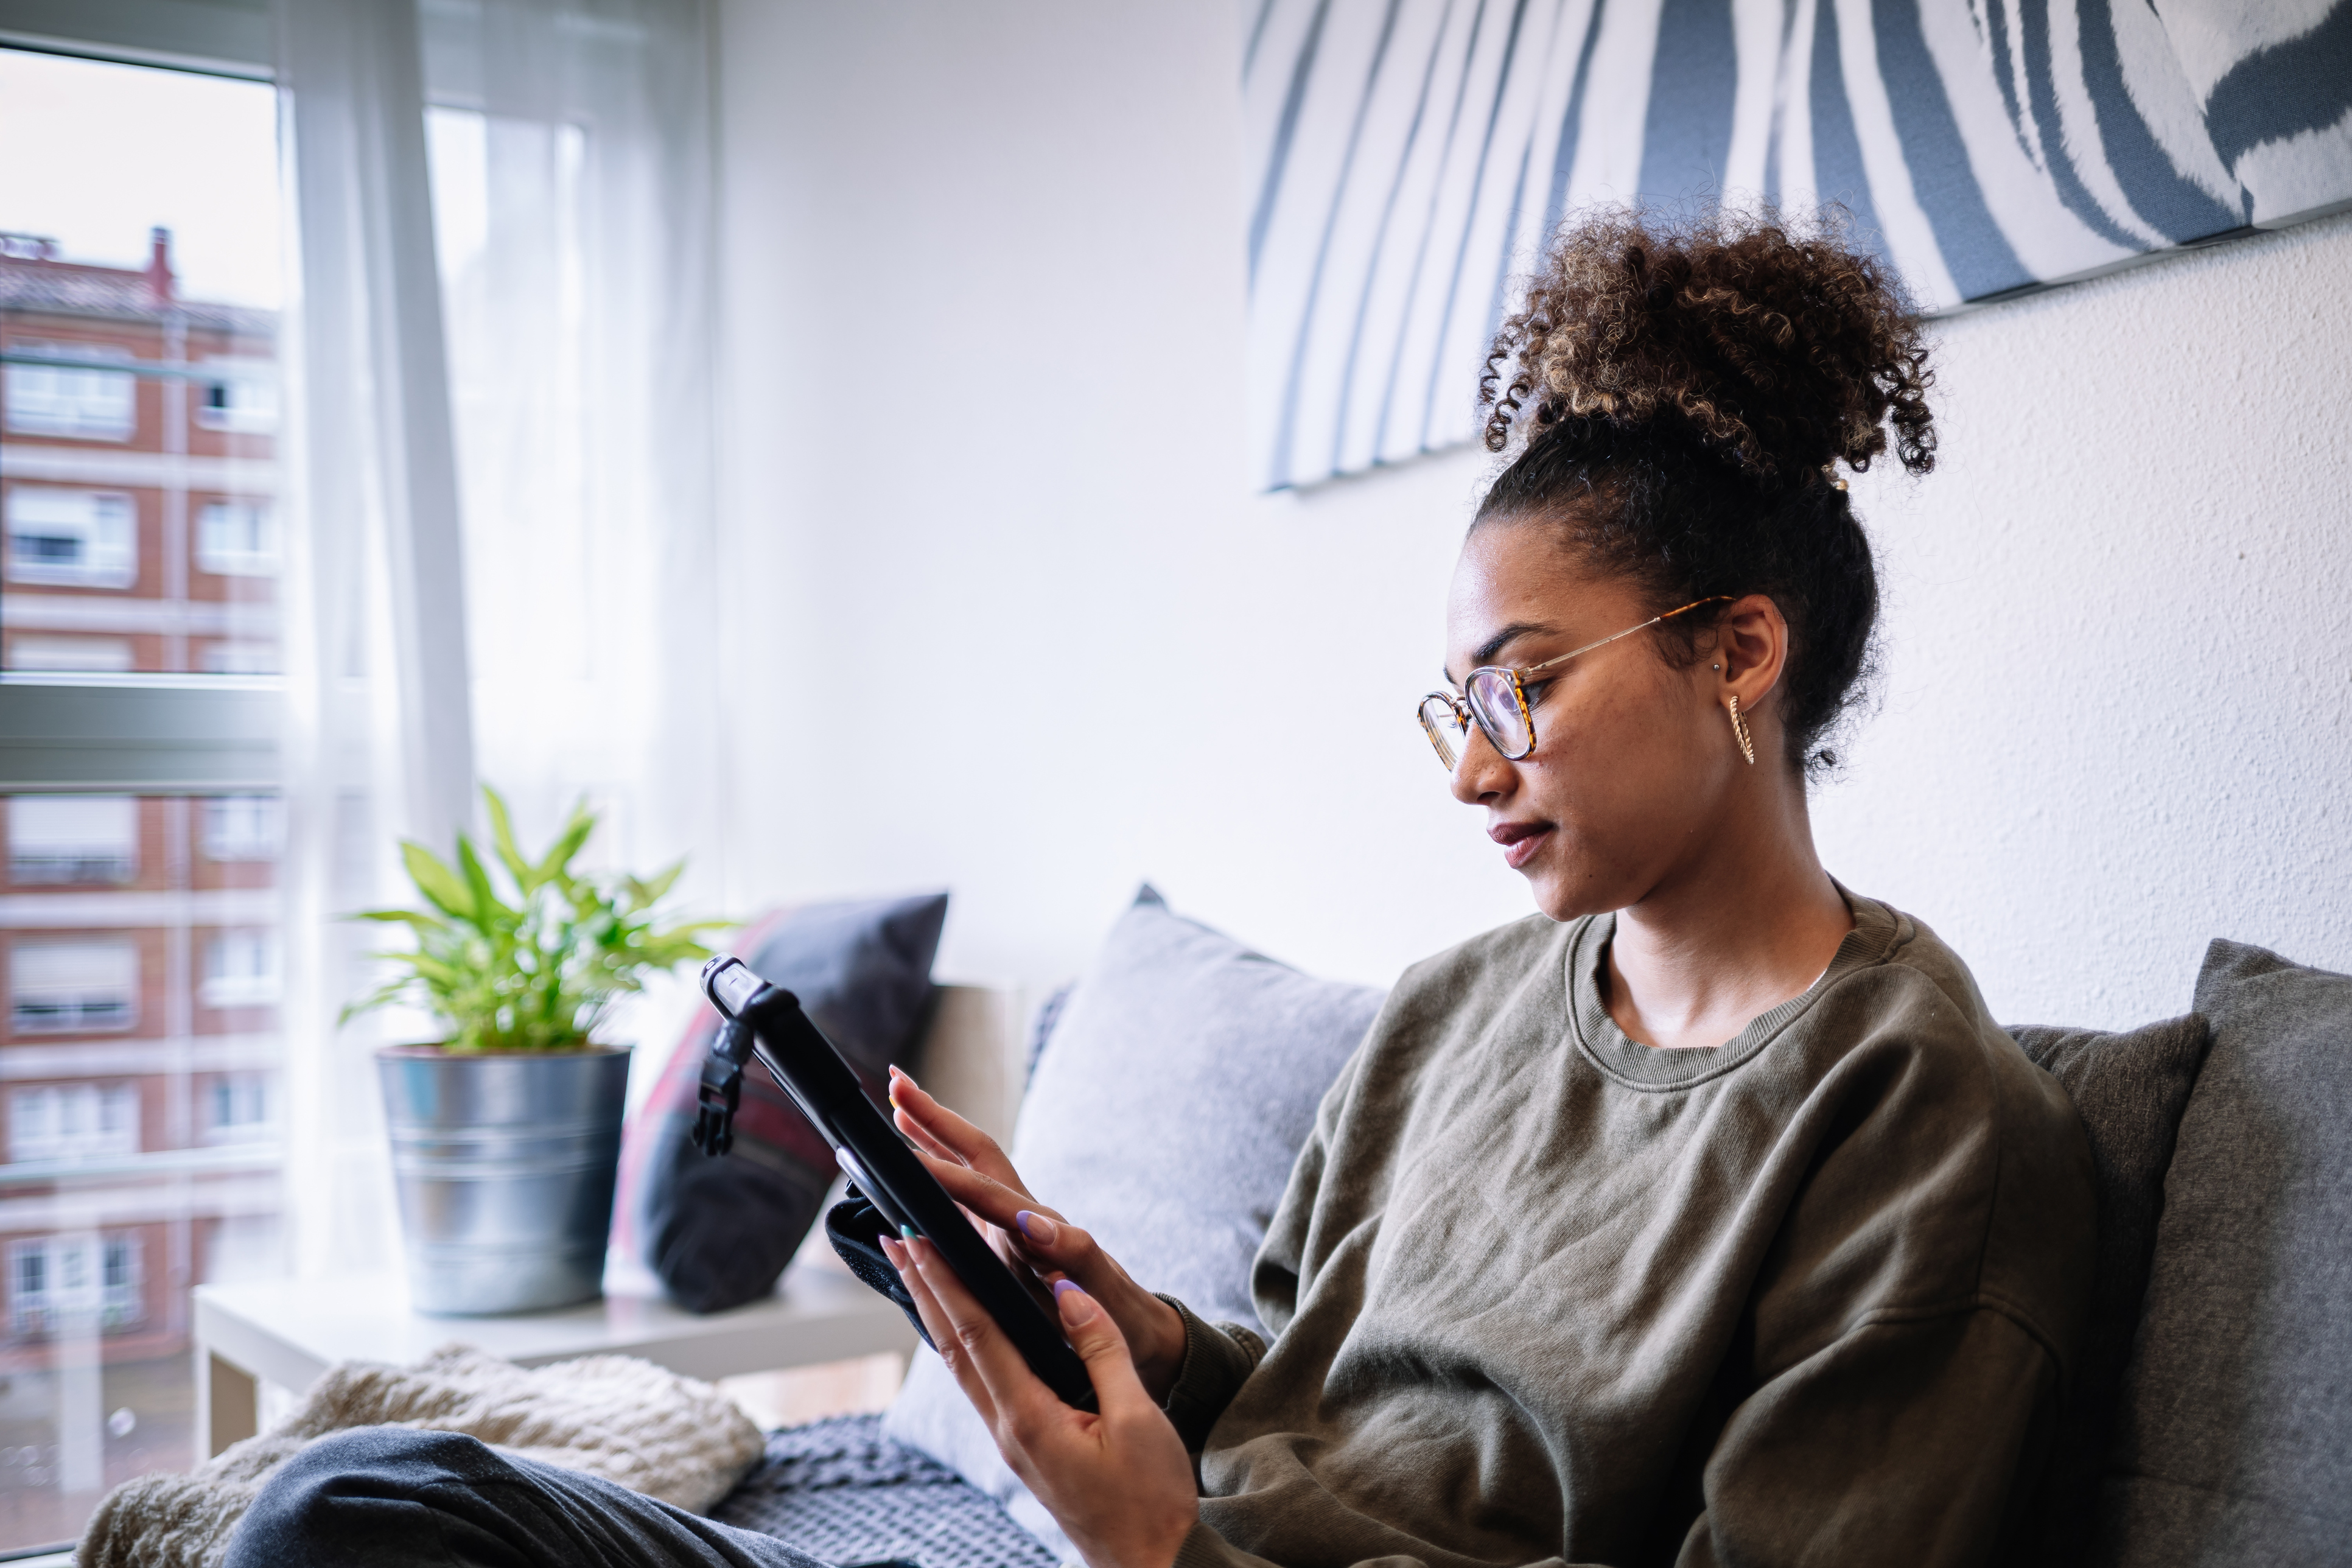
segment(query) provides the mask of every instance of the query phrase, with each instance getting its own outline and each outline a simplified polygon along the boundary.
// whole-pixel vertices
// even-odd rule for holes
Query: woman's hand
[[[929,1243],[910,1236],[905,1242],[883,1241],[946,1365],[987,1425],[1004,1459],[1062,1526],[1090,1568],[1169,1568],[1198,1519],[1197,1491],[1182,1440],[1138,1378],[1129,1347],[1112,1316],[1074,1282],[1063,1279],[1054,1288],[1063,1331],[1089,1372],[1100,1413],[1088,1415],[1064,1404],[1043,1384]]]
[[[1140,1287],[1087,1233],[1031,1196],[997,1142],[930,1097],[908,1075],[893,1066],[889,1089],[896,1124],[951,1197],[955,1197],[1016,1277],[1034,1279],[1041,1293],[1066,1277],[1109,1313],[1131,1355],[1138,1378],[1156,1404],[1165,1400],[1181,1369],[1187,1346],[1182,1320],[1168,1304]]]

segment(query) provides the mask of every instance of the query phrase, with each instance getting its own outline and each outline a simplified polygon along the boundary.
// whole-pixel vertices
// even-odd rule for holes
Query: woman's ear
[[[1752,712],[1762,708],[1766,696],[1775,689],[1787,661],[1790,628],[1775,603],[1767,595],[1752,594],[1736,600],[1717,621],[1716,648],[1707,658],[1719,696],[1737,695],[1743,709]]]

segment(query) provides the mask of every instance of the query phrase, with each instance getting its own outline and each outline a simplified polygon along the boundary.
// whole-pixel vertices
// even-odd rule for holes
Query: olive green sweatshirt
[[[2084,1315],[2094,1236],[2090,1155],[2065,1096],[1992,1022],[1964,964],[1913,919],[1849,893],[1857,924],[1820,981],[1717,1049],[1654,1050],[1633,1043],[1610,1020],[1601,984],[1613,915],[1559,925],[1538,916],[1488,934],[1411,970],[1322,1106],[1254,1269],[1255,1309],[1273,1338],[1185,1315],[1191,1343],[1167,1409],[1198,1459],[1202,1510],[1177,1568],[1526,1564],[1971,1564],[1991,1561],[2036,1472]]]

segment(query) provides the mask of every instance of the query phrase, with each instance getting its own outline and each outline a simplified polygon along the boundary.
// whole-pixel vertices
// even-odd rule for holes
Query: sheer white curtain
[[[393,849],[401,836],[443,847],[475,820],[478,778],[508,793],[527,837],[541,837],[582,793],[607,815],[590,858],[635,869],[692,854],[687,896],[716,905],[720,757],[704,684],[716,664],[711,502],[709,22],[704,0],[277,0],[275,23],[299,247],[289,611],[289,963],[288,1103],[293,1258],[305,1273],[382,1266],[394,1225],[371,1049],[404,1021],[337,1027],[336,1011],[362,984],[364,934],[334,917],[406,892]],[[640,1012],[641,1037],[654,1043],[684,999],[673,992]]]
[[[548,826],[583,789],[608,816],[596,849],[613,863],[639,868],[690,852],[707,874],[717,858],[708,837],[718,779],[700,685],[714,666],[710,355],[711,237],[707,22],[703,0],[425,0],[423,15],[432,163],[466,536],[476,743],[482,775],[511,794],[523,823]]]
[[[422,79],[414,0],[280,0],[275,18],[284,148],[298,217],[286,362],[292,384],[286,449],[287,889],[286,1091],[290,1255],[300,1272],[332,1272],[382,1262],[393,1216],[371,1049],[377,1026],[339,1030],[335,1016],[362,983],[365,936],[339,917],[393,891],[397,837],[446,847],[468,818],[473,765],[459,506],[425,165]]]
[[[713,236],[707,0],[424,0],[425,91],[466,542],[476,752],[481,774],[509,795],[525,835],[544,835],[583,793],[605,817],[588,856],[611,868],[646,871],[685,855],[692,865],[680,894],[714,914],[721,884],[719,742],[709,683],[718,668],[711,390]],[[615,1022],[641,1048],[634,1085],[643,1089],[688,996],[674,983]]]

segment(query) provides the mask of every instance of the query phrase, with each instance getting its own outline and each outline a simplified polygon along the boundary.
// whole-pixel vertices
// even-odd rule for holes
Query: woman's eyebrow
[[[1559,628],[1546,623],[1512,623],[1500,629],[1473,651],[1474,668],[1493,664],[1503,649],[1521,636],[1555,633]],[[1450,684],[1454,679],[1449,667],[1445,673]]]

